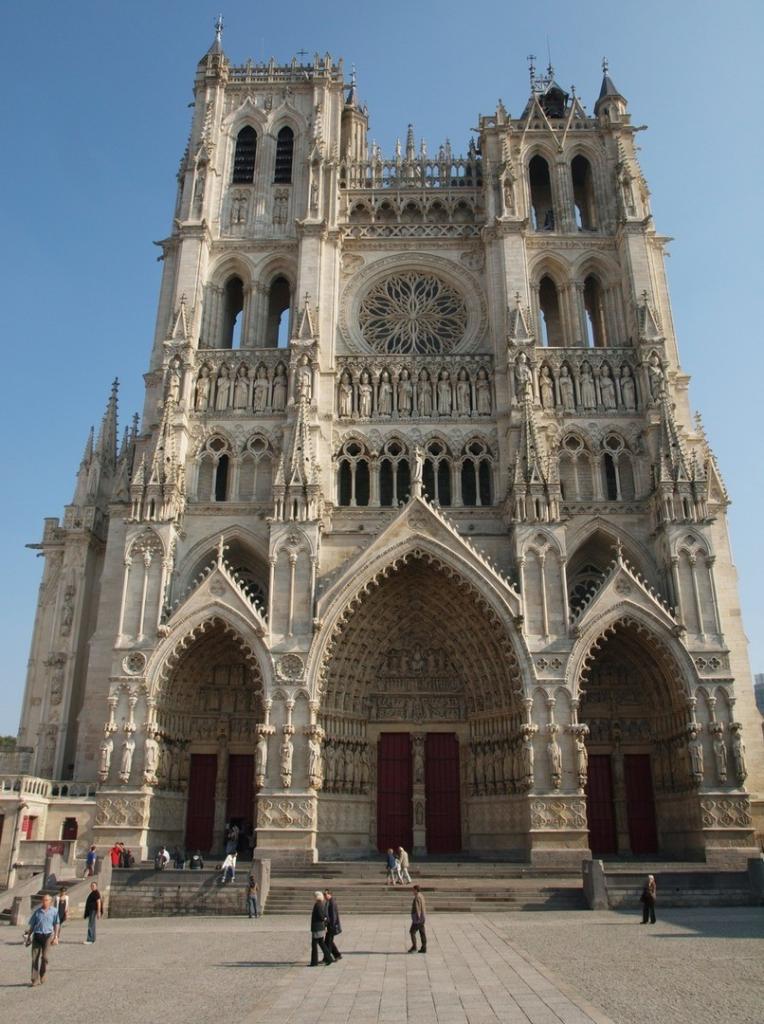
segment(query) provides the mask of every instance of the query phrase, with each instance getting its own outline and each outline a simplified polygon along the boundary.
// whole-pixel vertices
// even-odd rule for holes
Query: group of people
[[[41,904],[33,911],[24,934],[25,945],[31,948],[32,961],[31,970],[31,985],[44,984],[47,972],[50,948],[60,943],[63,927],[69,916],[69,898],[66,887],[61,887],[55,899],[47,893],[42,896]],[[85,902],[84,917],[88,922],[86,939],[83,944],[92,945],[96,940],[96,922],[103,914],[103,901],[96,882],[90,882],[90,891]]]
[[[387,884],[391,885],[411,883],[411,877],[409,871],[409,856],[406,850],[400,845],[396,850],[389,848],[386,855]]]
[[[112,868],[118,867],[121,868],[131,868],[135,863],[135,859],[130,849],[126,847],[123,841],[117,841],[109,851]],[[95,846],[91,848],[95,851]]]
[[[336,900],[331,890],[327,889],[315,891],[310,925],[311,931],[311,959],[309,967],[319,966],[319,954],[323,955],[321,964],[328,966],[343,958],[336,944],[336,938],[342,931],[340,916]],[[409,930],[411,942],[408,952],[413,953],[417,952],[427,954],[426,919],[426,909],[425,898],[419,885],[415,884],[412,887],[411,922]],[[421,944],[417,948],[417,936]]]

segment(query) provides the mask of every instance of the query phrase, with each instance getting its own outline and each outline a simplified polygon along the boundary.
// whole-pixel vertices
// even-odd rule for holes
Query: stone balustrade
[[[347,189],[452,189],[479,188],[482,184],[482,163],[478,157],[464,158],[445,154],[434,157],[421,156],[411,159],[400,157],[393,159],[372,158],[356,161],[348,161],[340,166],[340,187]]]
[[[470,355],[426,357],[392,356],[382,358],[353,355],[337,357],[338,383],[336,397],[336,414],[339,419],[348,421],[425,419],[450,421],[490,416],[495,406],[492,357]]]
[[[0,778],[0,797],[17,796],[18,798],[33,797],[48,798],[51,794],[52,782],[48,780],[32,776],[2,774]]]

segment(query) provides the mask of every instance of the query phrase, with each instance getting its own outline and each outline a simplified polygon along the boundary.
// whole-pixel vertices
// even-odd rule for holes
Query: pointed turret
[[[609,66],[606,57],[602,63],[603,77],[599,95],[594,107],[594,115],[599,117],[601,112],[606,121],[619,119],[627,112],[627,102],[623,96],[618,90],[609,74]]]
[[[77,473],[75,491],[72,500],[72,505],[80,505],[84,504],[87,494],[87,482],[91,464],[92,464],[94,451],[94,427],[91,425],[87,438],[79,468]]]
[[[415,138],[413,124],[409,123],[407,127],[406,144],[406,160],[410,162],[414,161],[416,157]]]
[[[115,378],[112,384],[111,392],[103,418],[99,432],[98,442],[96,448],[96,453],[100,460],[103,468],[113,469],[116,463],[117,451],[118,426],[117,422],[119,381]]]
[[[222,46],[223,20],[222,15],[218,15],[215,24],[215,37],[212,44],[199,62],[199,67],[212,68],[221,66],[228,61]]]
[[[367,146],[368,116],[366,110],[360,106],[358,99],[355,66],[353,66],[349,88],[342,113],[341,126],[340,150],[344,158],[353,161],[359,161],[365,158]]]

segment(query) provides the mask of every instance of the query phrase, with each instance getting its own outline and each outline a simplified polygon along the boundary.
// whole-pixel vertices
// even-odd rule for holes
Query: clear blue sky
[[[733,500],[730,522],[754,670],[764,671],[764,609],[761,529],[755,524],[764,494],[760,453],[764,374],[761,337],[762,263],[762,77],[760,67],[764,3],[699,0],[554,3],[458,2],[321,3],[315,0],[268,4],[227,0],[224,47],[235,63],[271,57],[287,62],[299,49],[328,51],[358,65],[360,93],[371,113],[371,135],[388,151],[410,120],[433,147],[447,136],[461,149],[480,112],[492,112],[499,96],[515,116],[528,98],[526,54],[534,52],[545,65],[548,43],[560,83],[573,84],[590,110],[598,92],[603,54],[637,124],[649,123],[650,131],[640,136],[642,164],[650,185],[657,228],[674,237],[668,268],[683,367],[692,374],[691,401],[701,411]],[[142,384],[153,328],[160,269],[152,241],[169,233],[177,170],[190,122],[189,104],[196,62],[211,43],[216,6],[192,0],[25,3],[5,4],[2,297],[0,311],[4,358],[2,473],[4,506],[1,642],[4,659],[0,688],[0,733],[16,733],[41,565],[23,544],[40,539],[43,516],[59,516],[71,494],[88,427],[101,416],[112,377],[120,377],[122,420],[142,405]]]

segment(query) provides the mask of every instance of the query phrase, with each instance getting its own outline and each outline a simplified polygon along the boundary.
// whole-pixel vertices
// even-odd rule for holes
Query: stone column
[[[412,734],[412,810],[413,854],[417,856],[426,855],[426,842],[425,813],[426,809],[425,778],[425,734]]]

